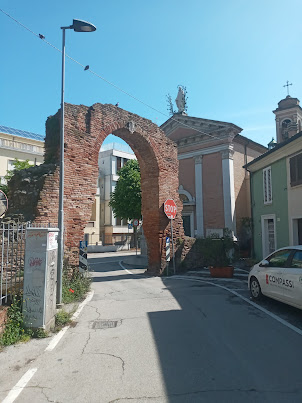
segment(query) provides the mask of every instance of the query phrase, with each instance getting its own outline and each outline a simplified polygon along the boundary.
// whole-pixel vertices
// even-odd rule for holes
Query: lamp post
[[[61,106],[60,129],[60,171],[59,194],[59,201],[58,224],[59,229],[58,250],[58,261],[57,284],[57,304],[62,304],[62,280],[63,268],[64,246],[64,98],[65,76],[65,33],[66,29],[72,29],[76,32],[91,32],[96,30],[96,27],[92,24],[88,22],[80,20],[74,19],[72,25],[65,27],[60,27],[63,31],[62,46],[62,74],[61,97]]]

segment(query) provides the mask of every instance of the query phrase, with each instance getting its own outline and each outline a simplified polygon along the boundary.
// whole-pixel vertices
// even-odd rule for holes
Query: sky
[[[83,65],[87,66],[105,80],[87,71],[73,61],[66,59],[65,102],[90,106],[96,103],[119,103],[119,107],[142,116],[160,125],[169,118],[166,98],[169,93],[175,101],[178,84],[187,87],[188,101],[188,115],[197,117],[234,123],[243,129],[241,134],[266,146],[275,134],[275,117],[272,112],[287,94],[287,89],[283,87],[288,79],[290,96],[302,98],[301,63],[302,0],[264,0],[154,0],[150,1],[136,0],[63,0],[42,1],[32,0],[1,0],[0,9],[15,19],[19,24],[0,11],[0,27],[2,60],[0,69],[1,79],[0,125],[11,127],[45,135],[45,122],[48,116],[55,114],[60,107],[61,95],[61,53],[33,34],[42,34],[48,42],[60,50],[62,46],[62,31],[59,27],[71,25],[73,18],[89,21],[98,27],[93,33],[77,33],[72,30],[66,30],[66,53]],[[141,102],[120,91],[117,87],[130,94]],[[105,142],[112,141],[112,137],[108,136]],[[31,32],[20,25],[26,26]]]

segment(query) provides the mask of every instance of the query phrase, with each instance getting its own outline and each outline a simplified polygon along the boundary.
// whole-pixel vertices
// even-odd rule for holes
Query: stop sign
[[[177,211],[177,207],[173,199],[167,199],[164,204],[164,211],[166,215],[169,219],[174,219],[176,215]]]

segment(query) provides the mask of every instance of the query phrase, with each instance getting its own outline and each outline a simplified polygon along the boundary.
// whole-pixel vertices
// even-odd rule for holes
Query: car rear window
[[[302,270],[302,251],[296,251],[293,257],[292,262],[292,267],[295,268],[301,268]]]

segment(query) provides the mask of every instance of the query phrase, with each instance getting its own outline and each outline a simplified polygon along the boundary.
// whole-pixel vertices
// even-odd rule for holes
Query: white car
[[[302,245],[298,246],[292,246],[281,248],[270,255],[259,263],[253,266],[249,274],[248,281],[248,285],[252,298],[256,300],[261,298],[264,295],[293,306],[302,310]]]

